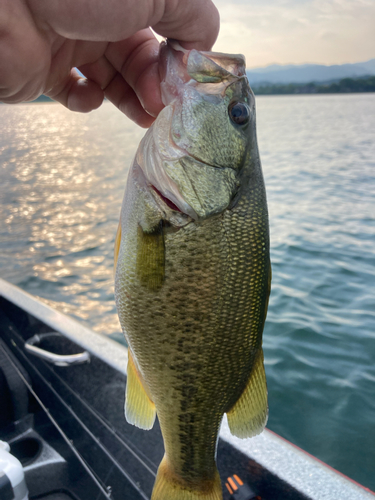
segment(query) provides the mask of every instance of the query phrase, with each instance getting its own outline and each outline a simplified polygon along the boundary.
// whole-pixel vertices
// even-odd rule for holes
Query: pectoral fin
[[[259,434],[264,428],[266,424],[268,416],[267,389],[265,372],[263,362],[263,352],[261,349],[256,360],[248,382],[242,394],[235,404],[227,414],[229,427],[232,434],[241,438],[247,438]]]
[[[156,290],[160,289],[164,282],[165,264],[165,250],[163,228],[162,220],[151,230],[145,231],[140,225],[138,226],[137,247],[137,251],[136,272],[141,284],[151,290]]]
[[[148,430],[152,428],[156,417],[156,411],[154,403],[152,402],[145,389],[139,373],[136,367],[129,349],[128,354],[127,378],[125,408],[125,415],[128,422],[142,429]]]

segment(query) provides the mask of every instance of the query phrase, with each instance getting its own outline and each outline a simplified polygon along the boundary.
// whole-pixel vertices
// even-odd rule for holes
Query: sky
[[[375,0],[213,0],[219,10],[221,18],[221,31],[213,50],[230,53],[241,53],[245,55],[248,68],[266,66],[274,63],[283,64],[292,64],[315,63],[328,65],[359,62],[375,58]]]

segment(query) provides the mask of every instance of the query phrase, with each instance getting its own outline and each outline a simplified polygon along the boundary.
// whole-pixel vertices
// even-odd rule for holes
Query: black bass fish
[[[263,431],[268,414],[266,381],[263,362],[262,335],[267,310],[271,278],[267,203],[256,137],[254,97],[245,74],[244,56],[182,49],[176,42],[162,43],[160,57],[165,72],[161,87],[165,106],[141,142],[129,173],[115,247],[115,296],[120,320],[129,348],[125,412],[127,421],[143,429],[151,429],[157,412],[165,445],[165,455],[159,467],[151,500],[222,500],[221,484],[215,461],[219,427],[226,412],[231,433],[244,439]]]

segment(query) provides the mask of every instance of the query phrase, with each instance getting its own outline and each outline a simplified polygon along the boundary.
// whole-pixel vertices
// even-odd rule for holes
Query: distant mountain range
[[[314,64],[294,65],[281,65],[275,64],[262,68],[256,68],[247,70],[247,75],[251,86],[255,86],[266,83],[275,84],[296,83],[325,82],[337,80],[344,78],[356,78],[369,75],[375,75],[375,58],[365,62],[349,64],[327,66]]]
[[[357,78],[375,76],[375,58],[368,61],[358,63],[328,66],[315,64],[293,65],[282,65],[274,64],[266,67],[250,69],[246,72],[250,83],[256,94],[280,94],[342,92],[374,92],[373,88],[374,84],[372,78],[367,82],[338,82],[345,78]],[[50,98],[43,95],[32,102],[53,102]],[[302,86],[297,84],[308,84],[313,83],[324,83],[324,86],[318,85]]]

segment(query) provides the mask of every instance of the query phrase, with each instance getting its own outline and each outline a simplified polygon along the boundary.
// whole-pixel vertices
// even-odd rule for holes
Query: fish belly
[[[128,194],[122,212],[122,235],[116,274],[116,299],[120,319],[129,347],[150,399],[154,402],[162,430],[168,464],[176,478],[195,488],[214,480],[216,472],[215,457],[218,433],[223,414],[231,409],[243,392],[251,374],[255,360],[261,349],[261,339],[268,298],[269,261],[268,220],[264,189],[261,185],[248,190],[235,208],[201,222],[193,222],[175,231],[164,231],[162,243],[156,243],[159,250],[155,259],[160,260],[160,244],[164,247],[163,278],[160,286],[152,287],[140,279],[138,260],[140,223],[146,211],[144,194],[133,185]]]

